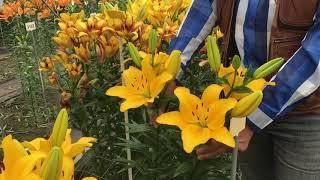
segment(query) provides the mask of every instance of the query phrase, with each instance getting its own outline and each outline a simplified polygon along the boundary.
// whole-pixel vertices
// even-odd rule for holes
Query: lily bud
[[[40,174],[43,180],[55,180],[59,179],[62,170],[63,156],[63,152],[61,148],[59,147],[53,147],[49,153],[43,164],[41,168]]]
[[[55,122],[52,133],[49,140],[52,145],[52,146],[56,146],[60,147],[64,141],[66,134],[68,126],[68,114],[66,109],[62,109],[59,113]]]
[[[138,67],[141,67],[141,58],[137,49],[130,41],[127,45],[127,46],[129,50],[130,55],[134,62]]]
[[[138,21],[143,20],[144,16],[145,17],[147,10],[148,5],[146,1],[143,6],[142,5],[138,12],[136,19]]]
[[[158,37],[156,30],[154,29],[152,29],[149,35],[149,48],[150,54],[154,55],[156,51],[157,43],[158,39],[157,35]]]
[[[263,94],[262,91],[256,91],[243,98],[239,101],[233,109],[231,114],[233,118],[234,117],[245,117],[249,115],[255,111],[257,109],[261,102],[263,98]]]
[[[269,75],[279,68],[280,68],[284,61],[284,59],[282,58],[278,58],[274,59],[266,63],[261,66],[254,72],[253,77],[256,79],[263,78]]]
[[[211,34],[208,38],[207,45],[207,52],[209,63],[213,72],[218,72],[220,67],[221,62],[221,58],[219,50],[217,43],[217,40],[215,36],[211,36]]]
[[[181,59],[181,51],[177,50],[173,50],[171,54],[168,61],[169,61],[168,64],[167,68],[166,68],[169,73],[174,77],[172,78],[175,78],[180,69]]]
[[[232,65],[235,70],[239,69],[241,64],[241,61],[239,56],[237,55],[235,55],[232,60]]]

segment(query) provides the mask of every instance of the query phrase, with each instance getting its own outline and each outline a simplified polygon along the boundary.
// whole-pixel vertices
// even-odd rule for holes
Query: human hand
[[[196,153],[199,160],[204,160],[214,158],[228,151],[230,151],[233,149],[232,148],[214,140],[210,140],[206,145],[204,145],[198,149],[197,149]],[[253,132],[249,126],[246,126],[239,134],[238,138],[239,140],[239,150],[242,151],[242,152],[247,150],[248,146],[253,135]]]

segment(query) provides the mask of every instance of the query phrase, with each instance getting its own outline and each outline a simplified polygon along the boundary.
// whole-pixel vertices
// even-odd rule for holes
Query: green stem
[[[194,176],[199,164],[199,160],[195,159],[196,161],[193,169],[191,175],[191,180],[195,179],[194,178]]]
[[[152,66],[154,66],[154,59],[155,55],[153,54],[151,55],[152,61]]]
[[[229,98],[233,91],[234,85],[236,80],[237,74],[237,70],[235,70],[234,75],[234,77],[231,88],[230,89],[230,90],[226,96],[226,98]]]

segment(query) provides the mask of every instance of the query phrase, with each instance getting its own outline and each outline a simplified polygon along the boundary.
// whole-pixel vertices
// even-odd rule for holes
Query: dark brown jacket
[[[309,28],[313,23],[313,19],[319,0],[275,0],[277,5],[276,13],[273,21],[270,39],[270,50],[268,59],[272,59],[278,57],[282,57],[288,60],[301,46],[301,42]],[[221,54],[223,59],[226,60],[229,45],[230,35],[232,16],[233,16],[234,0],[217,0],[218,20],[218,24],[225,35],[222,40],[220,48],[221,48]],[[320,114],[320,88],[318,90],[308,97],[307,97],[303,103],[296,108],[289,115],[319,114]]]

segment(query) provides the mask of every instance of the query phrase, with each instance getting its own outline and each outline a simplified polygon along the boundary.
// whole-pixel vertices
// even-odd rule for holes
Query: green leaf
[[[253,92],[251,89],[245,86],[240,86],[233,88],[233,92],[242,93],[249,93]]]
[[[193,168],[193,167],[192,163],[188,162],[184,162],[180,164],[179,164],[174,173],[174,176],[172,177],[176,177],[188,172],[191,172]]]
[[[246,72],[245,74],[245,78],[244,79],[243,84],[245,84],[245,85],[250,82],[253,77],[253,72],[254,74],[252,67],[252,65],[249,65],[249,67]]]
[[[216,81],[214,81],[218,84],[229,84],[228,80],[224,77],[216,77]]]
[[[126,123],[128,124],[124,124],[129,127],[129,132],[132,133],[139,133],[143,132],[150,131],[152,130],[149,124],[144,124],[130,123]]]

